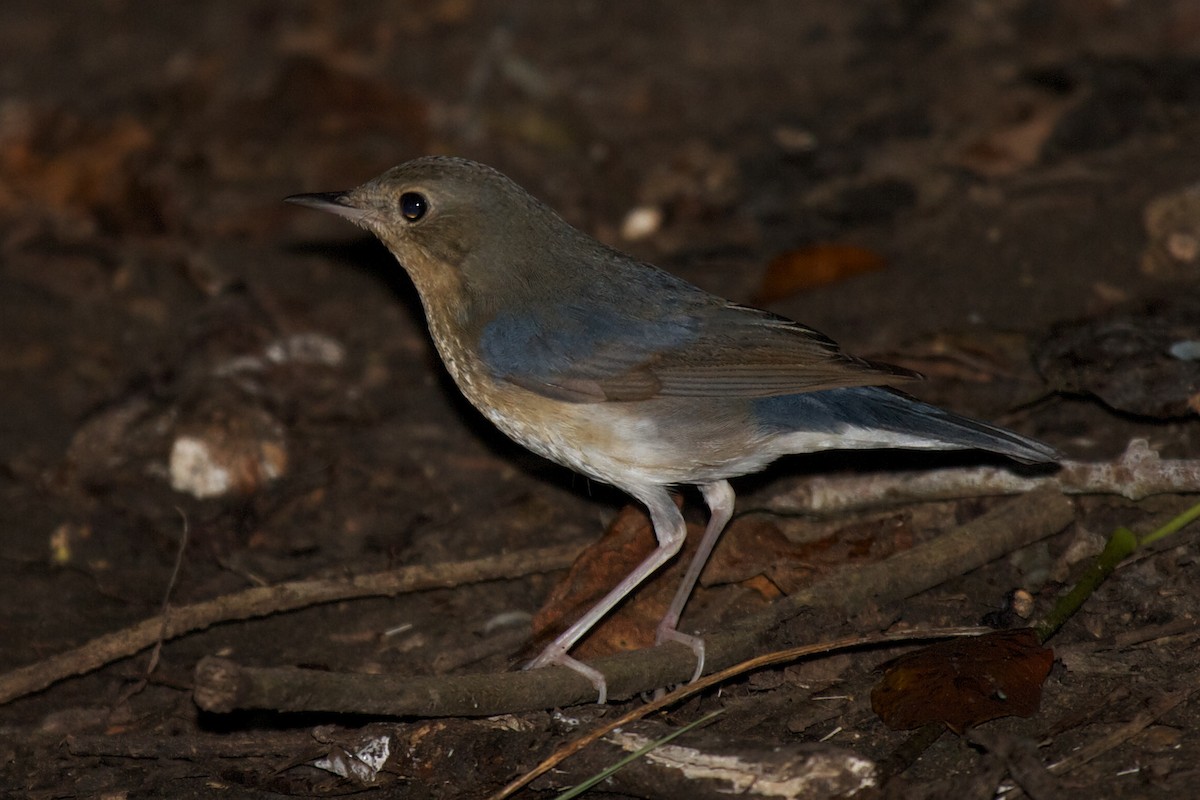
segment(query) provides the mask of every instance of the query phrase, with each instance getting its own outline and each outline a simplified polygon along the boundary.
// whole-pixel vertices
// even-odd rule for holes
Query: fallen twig
[[[1089,762],[1113,749],[1126,744],[1135,736],[1182,703],[1188,700],[1200,692],[1200,688],[1193,686],[1184,686],[1162,694],[1149,703],[1147,708],[1137,714],[1128,722],[1114,729],[1107,734],[1080,748],[1064,759],[1048,766],[1049,771],[1056,774],[1067,773]]]
[[[140,692],[147,686],[150,678],[157,667],[166,638],[169,617],[171,596],[183,566],[190,530],[187,516],[178,508],[182,521],[182,528],[173,569],[164,592],[160,614],[161,623],[158,637],[154,645],[142,678],[122,695],[126,699]]]
[[[467,561],[407,567],[348,578],[297,581],[266,587],[257,587],[199,603],[172,608],[169,615],[156,615],[132,626],[91,640],[79,647],[0,675],[0,704],[40,690],[66,678],[89,672],[115,660],[131,656],[161,640],[165,641],[224,622],[254,618],[347,599],[394,595],[564,569],[579,553],[578,545],[533,549]]]
[[[966,497],[1022,494],[1038,488],[1052,487],[1067,495],[1110,494],[1137,501],[1156,494],[1200,493],[1200,460],[1162,460],[1145,439],[1132,439],[1121,456],[1110,462],[1063,461],[1056,472],[1028,476],[1001,467],[978,467],[826,477],[811,477],[792,485],[769,501],[771,509],[782,512],[827,515],[893,506],[902,503],[961,499]]]

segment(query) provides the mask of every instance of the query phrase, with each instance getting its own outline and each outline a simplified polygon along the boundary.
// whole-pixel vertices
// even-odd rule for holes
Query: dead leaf
[[[630,505],[620,511],[601,540],[583,552],[532,620],[534,645],[543,645],[585,613],[654,550],[657,543],[649,520],[642,508]],[[653,646],[656,629],[671,601],[703,533],[703,526],[688,524],[688,539],[680,554],[641,585],[587,635],[573,651],[573,656],[588,658]],[[788,559],[800,546],[788,542],[781,534],[763,531],[739,545],[744,526],[736,524],[727,530],[715,550],[692,597],[711,584],[756,581],[750,588],[763,603],[780,594],[761,576],[770,564]]]
[[[1046,143],[1054,132],[1059,122],[1074,103],[1074,99],[1038,92],[1021,91],[1003,101],[990,128],[966,144],[952,160],[956,164],[984,177],[1001,177],[1014,174],[1036,164]]]
[[[785,252],[774,258],[768,266],[759,289],[753,299],[756,304],[766,304],[780,300],[798,292],[836,282],[858,274],[882,270],[886,264],[884,258],[873,251],[853,245],[834,243],[820,243]]]
[[[997,632],[974,638],[958,638],[934,644],[898,658],[888,666],[883,678],[872,691],[872,708],[885,724],[896,730],[910,730],[938,721],[957,733],[986,721],[1006,716],[1032,716],[1040,706],[1041,688],[1054,661],[1053,651],[1041,645],[1031,628]]]
[[[142,122],[127,116],[106,120],[85,120],[62,110],[20,104],[7,108],[7,116],[0,128],[0,212],[12,213],[33,207],[45,213],[91,218],[112,228],[157,231],[163,223],[162,201],[151,187],[140,159],[154,147],[154,135]]]
[[[726,531],[701,575],[700,581],[703,586],[745,582],[764,575],[771,579],[770,571],[781,564],[793,569],[802,569],[809,575],[813,574],[812,561],[831,546],[828,539],[802,543],[791,542],[784,534],[774,520],[769,517],[754,515],[737,518]]]
[[[1188,342],[1200,340],[1200,299],[1190,292],[1180,292],[1172,296],[1113,309],[1098,317],[1056,325],[1035,354],[1036,365],[1047,381],[1058,391],[1093,395],[1112,408],[1129,414],[1160,419],[1186,417],[1196,412],[1192,399],[1200,390],[1200,360],[1188,357]]]
[[[1001,380],[1034,382],[1035,376],[1029,363],[1030,342],[1025,334],[1006,331],[975,329],[937,333],[918,341],[905,343],[902,354],[888,354],[885,358],[904,367],[915,370],[930,379],[942,378],[961,383],[993,384]]]
[[[797,542],[788,541],[788,547],[765,552],[758,560],[760,570],[786,595],[802,590],[833,569],[850,564],[873,562],[885,559],[896,552],[909,549],[915,543],[914,531],[909,513],[875,515],[869,518],[830,528],[823,534]],[[739,536],[730,535],[731,543],[736,548]],[[736,528],[730,534],[740,534]]]
[[[534,644],[545,643],[579,618],[652,552],[657,543],[649,519],[640,507],[630,505],[624,508],[611,523],[600,540],[582,553],[533,618],[532,627]],[[656,626],[670,603],[670,586],[664,591],[654,591],[671,569],[662,569],[641,586],[616,609],[591,630],[575,649],[574,655],[585,658],[653,646]]]
[[[691,602],[708,587],[738,583],[749,591],[740,602],[763,604],[808,585],[824,569],[850,561],[875,560],[911,545],[911,535],[905,515],[884,516],[839,529],[835,534],[801,542],[789,540],[774,519],[755,515],[736,518],[722,536],[701,575]],[[583,615],[651,553],[657,543],[649,520],[642,508],[630,504],[619,513],[601,539],[582,553],[536,614],[532,623],[534,648],[540,647]],[[573,651],[574,656],[589,658],[653,646],[656,630],[702,537],[703,526],[688,524],[688,539],[681,553],[639,587],[584,637]]]
[[[783,593],[777,585],[767,577],[763,575],[758,575],[744,581],[742,585],[747,588],[755,592],[765,601],[770,602],[782,597]]]

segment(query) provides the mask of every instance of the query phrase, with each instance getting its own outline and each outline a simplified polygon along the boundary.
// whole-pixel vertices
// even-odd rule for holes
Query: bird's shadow
[[[365,274],[380,282],[419,319],[424,320],[418,293],[394,257],[374,236],[365,235],[348,239],[328,240],[309,240],[291,243],[284,246],[284,251],[290,255],[315,258],[345,266]]]

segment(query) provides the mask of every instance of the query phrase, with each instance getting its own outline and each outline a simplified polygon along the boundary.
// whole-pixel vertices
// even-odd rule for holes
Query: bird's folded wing
[[[624,304],[549,304],[532,313],[499,313],[482,328],[479,353],[494,377],[554,399],[583,403],[644,400],[659,397],[767,397],[843,387],[892,383],[919,377],[916,373],[847,356],[830,339],[815,331],[763,311],[713,300],[707,295],[664,311],[648,308],[634,296]]]

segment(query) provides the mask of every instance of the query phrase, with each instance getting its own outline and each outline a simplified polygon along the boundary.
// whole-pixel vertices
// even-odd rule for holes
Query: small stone
[[[660,230],[664,220],[662,209],[656,206],[638,206],[629,211],[626,215],[621,226],[621,237],[628,241],[636,241],[644,239]]]
[[[287,450],[281,427],[275,420],[254,416],[231,424],[212,423],[206,428],[177,435],[171,447],[168,468],[171,487],[177,491],[202,499],[217,497],[233,493],[247,496],[286,473],[288,462]]]
[[[1200,185],[1192,185],[1179,190],[1156,197],[1147,204],[1144,214],[1144,222],[1149,241],[1142,255],[1141,268],[1144,274],[1165,278],[1195,278],[1200,267]]]
[[[772,138],[780,149],[790,154],[810,153],[818,148],[818,139],[814,133],[806,129],[789,126],[779,126],[772,130]]]
[[[1169,354],[1174,358],[1186,361],[1200,361],[1200,340],[1189,339],[1187,340],[1181,340],[1173,343],[1168,350]]]

